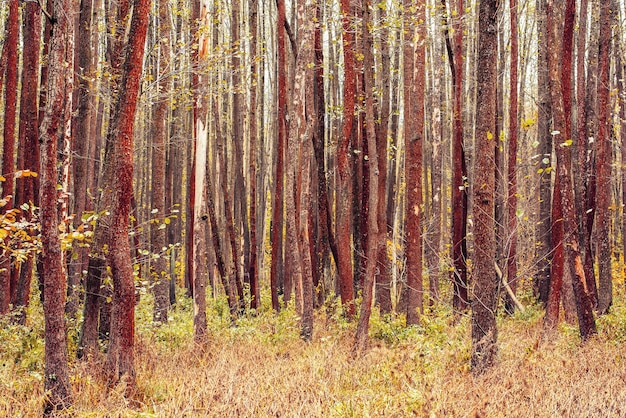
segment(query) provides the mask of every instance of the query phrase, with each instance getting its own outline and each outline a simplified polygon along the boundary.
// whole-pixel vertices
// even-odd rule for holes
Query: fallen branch
[[[523,313],[525,312],[525,308],[517,298],[515,294],[512,290],[501,270],[496,262],[494,262],[495,267],[498,278],[501,282],[513,302],[519,311]]]

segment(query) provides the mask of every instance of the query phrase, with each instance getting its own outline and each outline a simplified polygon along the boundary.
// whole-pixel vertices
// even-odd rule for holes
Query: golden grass
[[[317,314],[313,342],[307,343],[300,340],[297,318],[290,308],[277,316],[267,312],[241,319],[237,327],[229,327],[223,313],[223,302],[212,303],[209,316],[210,340],[204,345],[193,344],[190,308],[187,301],[177,308],[170,323],[157,329],[149,323],[149,297],[138,309],[137,366],[137,393],[130,399],[125,398],[123,384],[108,391],[98,364],[72,361],[71,368],[75,399],[72,416],[83,417],[359,417],[375,416],[476,417],[591,417],[626,416],[626,309],[619,306],[609,315],[599,320],[600,335],[581,345],[574,327],[563,326],[551,336],[541,336],[541,314],[536,308],[510,318],[499,318],[499,356],[497,365],[482,376],[473,376],[468,367],[470,351],[469,320],[465,318],[453,325],[444,307],[424,318],[422,327],[405,329],[401,319],[383,319],[373,315],[370,348],[362,358],[350,358],[354,325],[323,311]],[[41,329],[6,326],[0,340],[0,416],[40,416],[43,397],[42,388]],[[34,313],[32,321],[41,319],[40,314]]]

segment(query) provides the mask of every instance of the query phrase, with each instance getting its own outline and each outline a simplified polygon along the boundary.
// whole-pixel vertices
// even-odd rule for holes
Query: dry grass
[[[75,397],[73,416],[82,417],[271,417],[451,416],[456,417],[591,417],[626,416],[626,309],[618,305],[612,313],[599,321],[600,335],[584,344],[580,343],[574,328],[565,326],[549,337],[541,335],[540,311],[533,309],[523,315],[499,319],[499,358],[497,366],[483,376],[474,376],[468,369],[470,347],[468,318],[452,325],[444,308],[428,316],[419,328],[404,329],[401,319],[382,319],[375,315],[372,322],[371,347],[363,358],[351,359],[350,354],[354,325],[323,311],[317,315],[313,342],[305,343],[300,340],[297,319],[290,309],[277,316],[269,313],[243,318],[237,327],[228,327],[222,302],[211,305],[210,341],[202,346],[192,344],[190,306],[179,306],[168,325],[154,329],[149,322],[149,305],[147,301],[138,310],[137,373],[138,389],[132,399],[125,398],[123,385],[107,391],[97,364],[73,362],[71,366]],[[5,326],[0,341],[0,416],[37,416],[41,414],[42,394],[41,330]],[[32,322],[42,318],[34,312]]]

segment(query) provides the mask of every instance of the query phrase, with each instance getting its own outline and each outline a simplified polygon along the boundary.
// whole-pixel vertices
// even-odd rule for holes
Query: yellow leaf
[[[488,140],[492,140],[494,137],[492,132],[488,131],[487,134],[487,138]]]

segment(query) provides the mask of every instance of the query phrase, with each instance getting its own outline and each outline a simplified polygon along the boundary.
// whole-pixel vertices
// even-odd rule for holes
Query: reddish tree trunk
[[[134,316],[135,294],[133,270],[129,242],[129,217],[133,192],[133,128],[143,65],[144,50],[150,5],[148,0],[134,0],[134,5],[119,96],[115,106],[109,132],[110,142],[114,145],[111,162],[115,176],[109,177],[115,183],[110,185],[112,190],[111,227],[111,237],[107,259],[111,268],[113,283],[113,296],[111,340],[106,363],[108,373],[114,382],[126,375],[129,388],[134,388],[135,369],[134,364]]]
[[[599,68],[597,88],[598,117],[597,153],[595,174],[597,181],[595,215],[595,231],[598,262],[598,313],[603,314],[608,313],[613,301],[612,278],[612,257],[610,243],[610,233],[612,193],[611,167],[613,162],[611,139],[610,58],[612,39],[612,25],[613,1],[601,1],[600,10]]]
[[[493,158],[497,138],[494,132],[496,126],[497,42],[497,0],[482,0],[479,7],[478,39],[478,61],[476,115],[476,133],[474,186],[472,190],[475,252],[473,258],[472,339],[471,367],[474,372],[481,373],[493,365],[497,351],[497,331],[495,319],[498,283],[494,269],[495,255],[494,201],[495,187],[495,170]]]
[[[553,121],[553,134],[557,157],[557,174],[560,184],[563,215],[563,228],[564,234],[562,244],[564,248],[566,267],[570,271],[575,298],[581,336],[584,340],[596,331],[591,302],[585,280],[579,246],[578,235],[572,232],[576,230],[576,215],[574,207],[573,184],[571,172],[572,165],[571,148],[571,127],[570,123],[571,101],[570,81],[571,68],[574,9],[574,0],[568,0],[564,11],[559,3],[549,0],[548,5],[549,50],[548,63],[550,74],[550,88],[552,101]],[[561,16],[565,16],[564,25],[559,21]]]
[[[48,58],[48,70],[46,106],[40,130],[41,146],[41,212],[45,214],[41,219],[42,254],[44,293],[45,344],[45,373],[44,388],[50,394],[45,398],[44,415],[54,416],[56,411],[65,409],[72,404],[72,393],[69,378],[67,352],[67,339],[64,312],[66,296],[66,275],[62,261],[61,241],[58,232],[59,222],[57,208],[58,196],[57,145],[65,133],[64,114],[59,110],[65,108],[67,97],[67,85],[71,76],[65,63],[72,54],[68,36],[73,36],[74,24],[72,18],[72,6],[70,1],[59,0],[54,2],[52,14],[58,18],[53,25],[54,31],[50,39],[50,46]]]
[[[449,37],[446,32],[447,47],[452,75],[454,97],[453,112],[453,140],[452,163],[453,167],[452,184],[452,257],[454,268],[451,272],[451,280],[454,286],[453,301],[453,307],[457,313],[464,311],[469,307],[467,272],[466,262],[467,258],[467,245],[466,241],[468,196],[466,188],[467,172],[464,149],[462,112],[463,100],[463,58],[462,51],[463,29],[463,0],[457,0],[457,10],[455,29],[455,36],[454,51],[452,48]]]
[[[373,71],[374,67],[373,44],[371,29],[372,22],[370,14],[371,0],[365,0],[362,29],[364,44],[363,48],[364,60],[365,102],[365,114],[369,162],[374,169],[369,170],[369,188],[368,205],[371,209],[368,213],[367,249],[366,266],[363,287],[363,295],[353,351],[354,354],[359,354],[366,348],[369,325],[369,321],[373,299],[373,290],[379,239],[377,204],[378,176],[378,158],[376,144],[376,136],[374,120],[374,76]]]
[[[597,294],[595,282],[595,274],[593,266],[593,252],[591,246],[591,231],[593,227],[593,212],[588,213],[587,209],[592,208],[595,197],[594,177],[590,176],[590,169],[589,158],[592,147],[587,136],[587,86],[585,72],[586,61],[587,36],[588,0],[581,0],[578,21],[577,53],[576,88],[577,97],[576,110],[577,130],[573,132],[577,147],[577,154],[574,166],[575,174],[574,180],[576,199],[576,206],[579,222],[579,231],[585,275],[588,286],[592,289],[593,305],[597,307]]]
[[[282,245],[283,227],[283,196],[284,162],[284,151],[287,133],[286,128],[286,112],[287,106],[286,101],[287,90],[286,86],[285,29],[286,20],[285,15],[285,4],[284,0],[277,0],[277,25],[276,29],[277,37],[277,59],[278,67],[277,71],[278,87],[278,110],[277,108],[278,131],[276,157],[276,169],[273,199],[272,220],[272,237],[271,241],[272,245],[272,256],[270,278],[270,283],[273,309],[278,312],[280,305],[278,297],[278,290],[281,279],[279,276],[279,257],[282,257]]]
[[[404,62],[405,140],[406,148],[405,173],[407,195],[406,216],[406,264],[408,293],[407,298],[407,314],[406,319],[407,325],[414,325],[419,323],[420,313],[423,309],[422,268],[422,235],[421,216],[422,194],[422,148],[424,140],[425,53],[426,27],[425,23],[418,23],[416,30],[408,30],[408,37],[405,41],[404,52]],[[425,22],[425,11],[426,5],[424,1],[418,1],[415,17],[417,22]],[[409,8],[409,3],[405,3],[405,10]]]
[[[16,128],[16,119],[18,104],[17,100],[18,86],[18,55],[17,50],[19,29],[18,25],[19,19],[19,7],[18,0],[10,0],[5,42],[6,65],[4,113],[3,145],[2,162],[2,174],[5,179],[2,183],[2,198],[8,198],[6,205],[0,208],[0,213],[4,214],[13,208],[14,190],[14,179],[15,163],[14,159]],[[8,313],[13,291],[11,287],[11,255],[6,250],[0,257],[0,315]]]
[[[558,323],[559,313],[562,296],[562,290],[564,273],[564,252],[562,243],[563,239],[563,217],[561,193],[561,189],[559,177],[557,175],[554,185],[554,192],[552,200],[552,204],[551,219],[553,219],[551,231],[552,254],[551,271],[548,296],[546,303],[546,309],[545,324],[547,328],[555,328]]]
[[[339,176],[337,185],[336,216],[336,229],[339,284],[341,300],[349,318],[354,315],[354,292],[351,247],[352,240],[351,231],[352,177],[350,165],[350,145],[353,127],[356,93],[356,83],[355,64],[351,25],[351,19],[350,0],[341,0],[340,5],[342,15],[344,67],[344,100],[342,130],[337,151],[337,167]]]
[[[24,37],[24,45],[22,67],[22,86],[21,99],[22,103],[37,103],[40,71],[39,64],[41,29],[41,8],[36,3],[26,3],[25,8]],[[27,170],[38,172],[40,165],[40,149],[38,141],[39,134],[38,129],[38,106],[20,106],[20,151],[21,158],[18,158],[18,169]],[[34,263],[34,254],[30,254],[21,267],[17,284],[14,306],[20,311],[20,318],[23,323],[25,319],[25,309],[29,303],[30,289]],[[39,189],[39,177],[28,176],[18,180],[19,196],[18,205],[25,203],[31,205],[37,202],[35,195]],[[26,215],[28,220],[33,221],[29,211]]]
[[[510,78],[510,89],[509,130],[508,190],[508,198],[507,202],[508,212],[508,224],[509,246],[507,257],[507,281],[514,293],[517,287],[517,198],[517,158],[518,124],[518,47],[517,6],[517,0],[510,0],[511,49]],[[515,305],[510,295],[507,294],[505,309],[507,313],[514,313]]]

